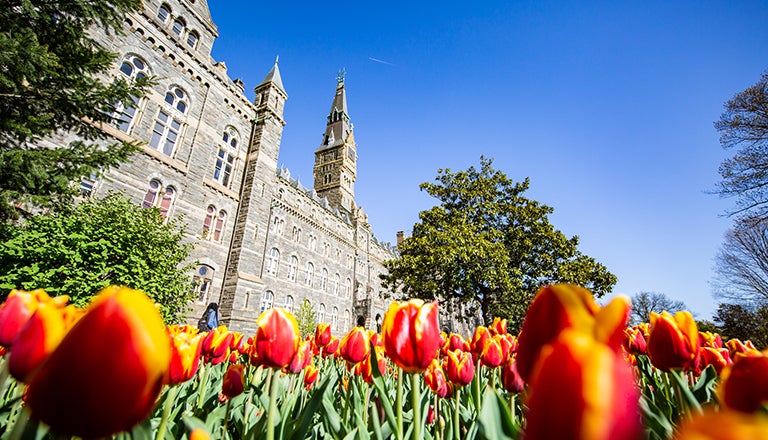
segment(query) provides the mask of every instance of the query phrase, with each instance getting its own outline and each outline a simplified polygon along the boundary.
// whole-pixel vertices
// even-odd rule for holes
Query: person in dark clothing
[[[221,316],[218,310],[218,304],[215,302],[211,302],[207,307],[205,311],[202,316],[198,322],[198,326],[199,330],[204,332],[209,331],[218,327],[221,319]]]

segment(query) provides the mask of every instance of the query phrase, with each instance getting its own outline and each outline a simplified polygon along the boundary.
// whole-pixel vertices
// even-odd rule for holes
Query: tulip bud
[[[307,367],[312,360],[312,351],[311,342],[307,340],[304,340],[299,343],[299,346],[293,358],[288,366],[283,370],[287,373],[295,374],[299,373]]]
[[[332,336],[331,329],[329,325],[325,323],[319,323],[316,328],[315,333],[315,342],[318,347],[323,347],[327,345],[330,341]]]
[[[653,365],[663,371],[678,369],[692,370],[697,366],[700,348],[699,334],[691,313],[686,312],[678,312],[673,316],[667,312],[658,313],[650,312],[650,334],[647,343],[647,349],[649,357]]]
[[[436,358],[430,365],[424,373],[424,381],[437,396],[443,398],[449,394],[449,390],[445,375],[440,365],[439,361]]]
[[[489,327],[489,329],[493,335],[503,335],[507,334],[507,320],[499,318],[500,317],[495,317],[492,323]]]
[[[213,365],[217,365],[224,362],[229,358],[230,348],[232,342],[233,336],[232,332],[228,331],[227,327],[223,325],[206,332],[201,342],[202,348],[202,354],[207,362],[211,363]]]
[[[336,355],[340,344],[340,339],[336,337],[332,337],[328,344],[323,347],[322,355],[325,357],[332,355]]]
[[[243,393],[245,384],[244,365],[242,364],[230,364],[224,376],[222,383],[222,394],[230,399]]]
[[[464,386],[470,383],[474,376],[475,368],[473,359],[471,354],[467,352],[459,350],[455,350],[447,352],[443,360],[443,368],[449,381],[458,386]]]
[[[423,372],[436,357],[440,346],[440,332],[438,322],[438,302],[426,303],[418,299],[413,299],[407,302],[393,302],[385,315],[382,326],[382,338],[386,353],[393,363],[408,373],[414,373]]]
[[[355,327],[343,338],[339,346],[339,349],[342,357],[348,362],[352,364],[356,364],[360,362],[368,356],[370,351],[369,335],[363,327]]]
[[[50,426],[57,433],[88,438],[106,437],[118,432],[128,430],[148,416],[153,409],[163,383],[170,360],[169,340],[159,313],[151,300],[141,292],[126,288],[113,286],[105,289],[94,299],[84,315],[33,375],[27,389],[26,402],[33,416]],[[108,348],[108,355],[102,354]]]
[[[718,387],[718,394],[721,404],[730,409],[745,412],[756,412],[764,405],[768,404],[768,351],[761,352],[737,354],[733,360],[733,364],[723,370]]]
[[[480,356],[480,362],[487,367],[491,368],[495,368],[501,365],[506,359],[504,356],[504,351],[502,347],[502,339],[499,334],[485,341],[485,346]]]
[[[11,374],[14,378],[22,382],[27,382],[36,369],[41,365],[60,343],[71,326],[67,318],[68,314],[72,319],[73,313],[65,313],[64,308],[51,302],[45,302],[40,304],[18,333],[9,356],[8,366]],[[75,306],[69,306],[70,310]]]
[[[318,370],[314,365],[310,364],[305,368],[304,383],[306,389],[310,389],[312,385],[318,377]]]
[[[503,387],[509,392],[514,394],[518,394],[524,391],[524,382],[517,370],[515,357],[514,355],[509,357],[509,358],[504,364],[501,371],[501,379]]]
[[[200,362],[202,351],[202,343],[203,335],[196,332],[190,333],[179,331],[169,327],[169,338],[171,342],[171,360],[169,365],[168,376],[165,381],[169,385],[174,385],[179,384],[191,379],[196,373]]]
[[[19,332],[37,309],[40,304],[49,303],[56,306],[63,307],[68,300],[68,296],[64,295],[58,297],[52,298],[43,290],[39,289],[28,292],[14,289],[9,294],[6,300],[0,307],[0,345],[10,348]]]

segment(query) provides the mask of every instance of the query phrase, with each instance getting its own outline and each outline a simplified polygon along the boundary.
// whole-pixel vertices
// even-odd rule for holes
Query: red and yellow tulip
[[[515,354],[509,357],[502,367],[501,372],[501,382],[504,389],[513,394],[518,394],[524,391],[525,383],[518,373],[516,365]]]
[[[153,409],[163,383],[170,360],[170,344],[160,314],[152,301],[144,293],[123,287],[107,287],[95,298],[84,315],[31,377],[26,395],[26,402],[34,417],[49,425],[57,433],[88,438],[100,438],[128,429],[146,418]],[[109,355],[102,355],[107,348]]]
[[[243,393],[245,385],[245,376],[244,372],[245,366],[242,364],[230,364],[223,378],[222,385],[222,394],[229,399],[237,396]]]
[[[41,304],[51,304],[57,306],[63,307],[68,300],[68,296],[65,295],[52,298],[42,289],[38,289],[31,291],[14,290],[8,294],[7,300],[0,307],[0,345],[6,347],[10,347],[17,336],[19,332]]]
[[[454,350],[452,351],[448,351],[443,359],[443,368],[449,381],[458,386],[464,386],[470,383],[474,377],[475,369],[474,361],[471,353],[460,350]]]
[[[170,325],[167,329],[171,344],[171,358],[166,382],[169,386],[179,384],[191,379],[196,373],[198,369],[202,353],[202,339],[204,335],[198,333],[197,329],[186,326],[179,327]]]
[[[733,364],[723,370],[718,387],[718,394],[721,405],[731,409],[743,412],[755,412],[768,403],[768,351],[762,352],[751,352],[737,354],[733,360]]]
[[[339,349],[341,357],[351,364],[356,364],[362,361],[369,356],[370,348],[370,337],[369,332],[362,327],[359,326],[352,329],[340,342]]]
[[[382,339],[386,354],[396,365],[408,373],[419,373],[424,371],[436,357],[441,344],[438,320],[438,306],[436,302],[426,303],[418,299],[413,299],[407,302],[393,302],[384,317],[382,328]]]
[[[323,347],[327,345],[330,341],[332,336],[330,325],[325,323],[319,323],[316,328],[314,337],[315,343],[318,347]]]
[[[684,420],[674,438],[676,440],[768,440],[768,417],[761,415],[754,415],[746,414],[735,411],[717,411],[709,410],[688,420]]]
[[[251,353],[251,361],[266,367],[280,369],[288,366],[296,353],[300,341],[298,325],[293,315],[283,308],[274,308],[262,312],[257,321],[257,329],[253,339],[253,345]]]
[[[692,315],[688,311],[677,312],[674,316],[667,312],[658,313],[650,312],[650,334],[647,343],[647,349],[649,357],[654,366],[663,371],[669,371],[674,369],[693,370],[698,364],[698,359],[701,347],[697,327]]]

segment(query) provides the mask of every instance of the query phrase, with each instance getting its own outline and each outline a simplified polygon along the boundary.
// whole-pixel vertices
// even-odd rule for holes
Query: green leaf
[[[512,418],[506,403],[493,389],[487,389],[484,395],[483,401],[483,405],[478,416],[479,430],[479,438],[494,439],[506,439],[513,440],[518,436],[519,432]]]

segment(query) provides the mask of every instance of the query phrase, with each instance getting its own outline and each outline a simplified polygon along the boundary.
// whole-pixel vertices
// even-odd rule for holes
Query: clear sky
[[[210,0],[209,5],[220,35],[213,49],[213,59],[227,63],[230,77],[243,79],[249,99],[278,56],[283,83],[289,96],[285,109],[285,125],[279,161],[308,188],[312,186],[313,153],[320,143],[335,88],[337,70],[346,69],[347,100],[358,146],[357,203],[365,209],[378,239],[394,243],[397,230],[409,234],[420,212],[438,203],[417,188],[421,182],[432,181],[441,167],[459,171],[479,164],[481,154],[494,159],[494,166],[516,181],[531,178],[529,197],[555,208],[549,220],[566,235],[580,237],[580,250],[607,266],[619,279],[613,293],[659,292],[685,302],[698,318],[709,319],[717,304],[710,287],[714,258],[731,221],[722,215],[734,202],[709,193],[719,180],[718,165],[732,153],[721,148],[713,125],[731,95],[755,83],[768,66],[768,3],[764,1],[616,1],[594,2],[515,1],[265,2]]]

